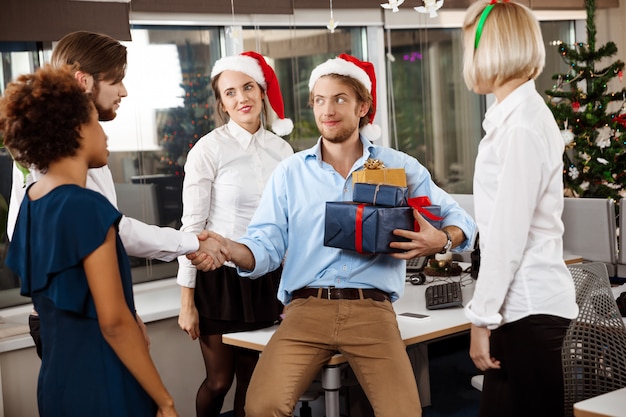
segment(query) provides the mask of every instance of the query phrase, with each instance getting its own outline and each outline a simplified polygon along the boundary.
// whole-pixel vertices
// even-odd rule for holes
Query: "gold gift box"
[[[400,187],[407,187],[405,168],[382,168],[380,169],[365,169],[360,171],[356,171],[352,173],[353,183],[359,183],[382,184],[392,185]]]

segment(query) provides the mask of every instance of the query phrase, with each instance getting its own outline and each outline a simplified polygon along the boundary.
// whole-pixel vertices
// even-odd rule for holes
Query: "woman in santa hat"
[[[272,124],[272,130],[282,136],[289,134],[293,128],[291,120],[285,118],[283,101],[275,73],[260,53],[244,52],[239,55],[224,57],[216,62],[211,73],[211,83],[216,100],[217,112],[224,124],[202,137],[190,151],[187,158],[183,191],[183,213],[181,230],[198,233],[205,229],[213,230],[234,240],[242,236],[257,206],[266,182],[279,162],[294,153],[289,143],[265,128],[268,117],[266,99],[278,117]],[[258,357],[257,353],[222,344],[222,333],[259,329],[273,325],[279,318],[283,306],[276,298],[281,272],[280,268],[254,280],[240,278],[233,264],[229,263],[208,272],[197,271],[188,259],[180,257],[177,281],[181,288],[181,305],[179,325],[193,339],[199,338],[207,374],[197,393],[196,404],[197,417],[219,416],[226,395],[236,374],[237,380],[234,404],[234,416],[242,416],[247,386]]]

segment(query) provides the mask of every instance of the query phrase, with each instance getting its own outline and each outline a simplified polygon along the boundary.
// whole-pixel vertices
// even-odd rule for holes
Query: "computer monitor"
[[[130,181],[134,184],[154,184],[156,187],[156,198],[159,216],[158,223],[159,226],[167,226],[179,229],[181,225],[182,207],[182,191],[183,177],[178,175],[164,174],[149,175],[133,176]]]

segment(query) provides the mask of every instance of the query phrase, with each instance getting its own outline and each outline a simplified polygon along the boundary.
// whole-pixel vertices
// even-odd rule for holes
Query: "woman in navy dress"
[[[42,417],[102,416],[113,417],[178,417],[171,396],[164,386],[149,353],[147,343],[135,313],[129,262],[116,229],[121,215],[102,195],[85,188],[88,169],[107,164],[106,136],[99,123],[95,106],[76,81],[68,68],[56,69],[46,67],[33,74],[20,76],[16,82],[10,84],[0,102],[0,130],[6,146],[18,162],[25,166],[34,166],[46,175],[30,186],[21,206],[6,264],[22,278],[21,294],[30,297],[41,318],[40,325],[43,350],[37,391],[39,412]]]

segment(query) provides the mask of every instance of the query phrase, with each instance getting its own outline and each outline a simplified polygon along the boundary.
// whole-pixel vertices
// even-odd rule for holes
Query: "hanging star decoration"
[[[431,18],[438,16],[437,11],[443,6],[444,0],[424,0],[424,6],[414,7],[414,10],[420,13],[424,14],[428,13]]]
[[[241,26],[237,26],[235,22],[234,0],[231,0],[231,8],[232,24],[231,26],[226,28],[226,32],[229,37],[237,42],[240,39],[242,32]]]
[[[403,4],[405,0],[390,0],[386,3],[380,4],[381,7],[388,10],[391,9],[393,13],[395,13],[399,11],[399,7]]]
[[[334,20],[333,11],[333,7],[332,0],[330,0],[330,18],[329,23],[325,26],[331,31],[329,32],[333,33],[336,31],[335,30],[339,24],[339,22]]]
[[[229,37],[234,40],[237,41],[239,40],[242,34],[242,30],[241,26],[230,26],[226,28],[226,32]]]

